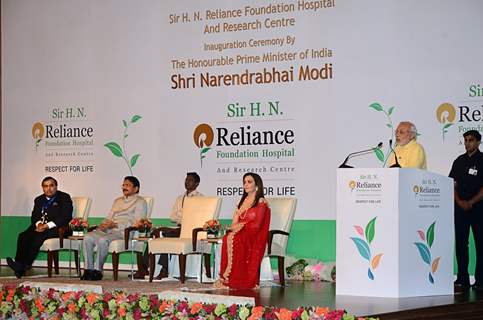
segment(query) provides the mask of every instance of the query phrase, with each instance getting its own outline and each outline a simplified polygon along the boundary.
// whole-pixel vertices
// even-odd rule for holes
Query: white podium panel
[[[341,295],[373,296],[380,297],[408,297],[453,294],[453,258],[454,234],[453,179],[419,169],[365,168],[363,169],[337,169],[337,241],[336,255],[337,271],[336,294]]]

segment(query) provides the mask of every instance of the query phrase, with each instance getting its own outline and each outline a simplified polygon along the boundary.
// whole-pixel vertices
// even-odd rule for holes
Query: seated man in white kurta
[[[110,213],[95,230],[88,233],[84,238],[83,243],[84,264],[85,270],[81,280],[101,280],[103,276],[102,274],[103,266],[107,258],[109,245],[113,240],[124,239],[124,229],[132,225],[142,217],[146,217],[147,208],[147,204],[143,197],[138,195],[140,184],[138,178],[131,176],[125,177],[122,187],[123,196],[115,199]],[[97,255],[94,261],[94,248],[97,247]]]

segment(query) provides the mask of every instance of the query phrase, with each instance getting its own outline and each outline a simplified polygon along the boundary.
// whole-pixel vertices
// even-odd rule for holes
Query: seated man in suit
[[[140,182],[135,176],[126,176],[123,181],[122,188],[123,196],[115,199],[109,214],[95,230],[90,232],[84,237],[83,244],[84,264],[85,270],[81,280],[101,280],[103,276],[102,270],[108,254],[109,244],[114,240],[119,240],[124,239],[124,229],[131,226],[142,217],[146,217],[147,208],[147,204],[144,198],[138,195],[140,187]],[[94,262],[94,248],[97,247],[97,255]]]
[[[9,257],[7,258],[7,262],[10,268],[14,270],[16,277],[20,278],[24,275],[26,270],[31,266],[37,255],[41,246],[46,239],[59,237],[58,231],[60,227],[66,227],[72,217],[73,207],[70,195],[57,189],[58,185],[56,180],[52,177],[45,177],[42,181],[43,194],[35,198],[34,202],[34,206],[31,217],[31,225],[23,232],[19,236],[17,240],[17,248],[15,260]]]
[[[170,231],[164,231],[162,234],[163,237],[169,237],[178,238],[180,235],[183,205],[185,197],[204,196],[196,190],[200,182],[200,176],[195,172],[188,172],[185,179],[184,185],[186,190],[180,195],[176,199],[170,214],[170,220],[178,225]],[[141,262],[138,259],[138,271],[132,276],[136,279],[144,279],[145,275],[148,275],[148,253],[146,248]],[[158,263],[163,267],[156,279],[161,279],[168,276],[168,254],[161,254]]]

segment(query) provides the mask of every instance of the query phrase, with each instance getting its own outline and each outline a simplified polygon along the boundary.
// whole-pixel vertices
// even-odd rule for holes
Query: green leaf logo
[[[375,217],[371,220],[370,220],[365,229],[365,234],[366,238],[369,243],[369,244],[373,241],[375,234],[375,221],[377,217]]]
[[[130,163],[131,168],[134,167],[140,155],[141,154],[136,154],[131,158]]]
[[[438,269],[439,263],[441,257],[438,257],[432,260],[431,248],[434,242],[435,232],[435,228],[436,220],[428,228],[425,235],[421,229],[416,231],[422,241],[426,241],[426,243],[422,242],[414,242],[417,248],[422,260],[429,266],[429,274],[428,279],[431,284],[434,284],[435,280],[433,275],[435,274]]]
[[[426,236],[427,242],[430,248],[432,247],[434,240],[434,231],[435,223],[437,222],[433,222],[428,229],[426,233]]]
[[[124,129],[122,135],[121,143],[119,144],[116,142],[109,142],[103,145],[115,156],[123,159],[127,166],[130,172],[130,175],[133,175],[133,171],[132,169],[136,164],[141,154],[136,154],[129,158],[126,148],[126,140],[128,136],[128,130],[130,125],[139,121],[142,117],[139,115],[133,115],[129,123],[123,119],[122,122]]]
[[[112,154],[118,157],[122,157],[123,155],[123,153],[121,147],[115,142],[109,142],[104,145],[105,146],[112,152]]]
[[[136,115],[134,115],[131,120],[131,123],[135,123],[142,118],[140,117],[142,116]]]
[[[394,141],[394,129],[393,131],[394,126],[392,121],[391,116],[395,110],[395,106],[390,107],[387,111],[384,108],[380,103],[376,102],[373,103],[368,106],[376,111],[381,112],[386,116],[387,121],[386,126],[390,131],[390,139]],[[374,151],[375,154],[378,160],[382,163],[382,167],[384,167],[385,166],[388,159],[391,154],[391,150],[388,146],[386,149],[386,153],[384,155],[384,152],[379,148],[375,150]]]
[[[376,148],[375,150],[374,148],[374,153],[375,153],[377,158],[382,162],[384,161],[384,154],[381,150],[380,148]]]
[[[377,111],[383,111],[383,108],[379,103],[375,102],[377,103],[373,103],[369,106],[372,108]]]
[[[378,266],[383,255],[383,253],[380,253],[374,256],[372,256],[370,244],[374,240],[375,234],[375,222],[377,217],[375,217],[367,223],[364,232],[362,227],[358,225],[354,226],[355,230],[360,237],[352,237],[350,238],[354,243],[361,257],[368,261],[369,265],[367,275],[370,280],[374,280],[374,271]]]

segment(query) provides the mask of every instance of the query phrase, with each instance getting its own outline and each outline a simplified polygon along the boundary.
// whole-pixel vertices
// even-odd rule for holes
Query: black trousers
[[[158,262],[162,267],[162,272],[164,272],[164,270],[168,271],[168,266],[169,258],[168,254],[161,254],[159,259]],[[163,237],[175,238],[179,238],[180,236],[181,227],[178,228],[167,232],[162,232]],[[148,249],[146,249],[143,255],[143,262],[144,270],[148,270],[149,261],[148,254]]]
[[[469,280],[468,263],[469,265],[469,239],[470,227],[472,229],[475,245],[476,257],[475,280],[479,285],[483,285],[483,205],[481,202],[468,211],[464,211],[455,204],[455,242],[456,256],[458,268],[458,279],[463,281]]]
[[[15,261],[21,263],[25,269],[26,268],[30,267],[37,256],[40,248],[45,240],[50,238],[54,238],[59,236],[57,227],[40,232],[35,232],[35,226],[31,225],[28,229],[19,234],[17,241],[17,249],[16,254]]]

